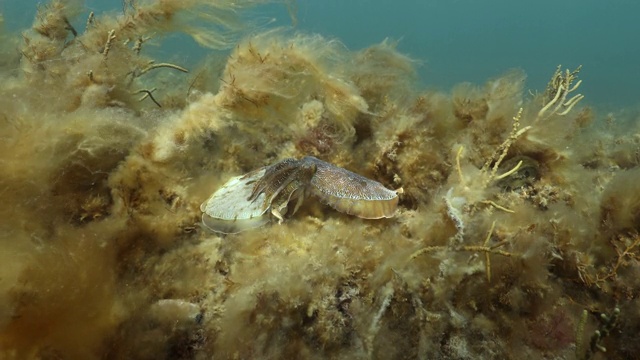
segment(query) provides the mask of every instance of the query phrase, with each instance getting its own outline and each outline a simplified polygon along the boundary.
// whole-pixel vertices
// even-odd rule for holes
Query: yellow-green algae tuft
[[[640,186],[640,125],[596,113],[579,95],[578,70],[558,69],[547,87],[534,96],[523,88],[525,73],[512,69],[482,86],[461,83],[449,93],[415,90],[414,61],[398,53],[389,41],[355,52],[318,35],[242,27],[238,11],[259,2],[153,1],[125,2],[124,14],[90,14],[78,1],[55,0],[40,8],[35,24],[21,36],[2,32],[0,55],[0,201],[0,359],[27,359],[380,358],[588,358],[606,348],[608,358],[633,358],[638,352],[640,268]],[[402,191],[397,215],[392,219],[366,220],[343,214],[315,202],[307,202],[286,222],[232,235],[211,234],[201,229],[199,204],[230,178],[289,157],[300,158],[309,154]],[[219,74],[206,67],[190,69],[145,55],[148,37],[183,31],[209,47],[233,46]],[[86,28],[70,30],[85,17]]]

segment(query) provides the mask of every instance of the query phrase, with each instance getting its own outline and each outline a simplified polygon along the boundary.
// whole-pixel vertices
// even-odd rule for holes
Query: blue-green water
[[[637,39],[640,34],[640,23],[637,19],[640,8],[640,2],[628,0],[605,1],[591,0],[576,1],[544,0],[540,1],[478,0],[402,0],[301,0],[297,2],[297,30],[316,33],[339,39],[352,49],[360,49],[388,38],[399,40],[399,50],[419,61],[418,70],[421,84],[425,87],[446,90],[458,83],[466,81],[481,83],[512,68],[522,68],[528,75],[528,88],[541,91],[558,64],[571,69],[582,63],[583,69],[580,75],[584,82],[580,89],[586,96],[585,102],[602,108],[637,107],[640,99],[638,88],[640,81],[640,47]],[[32,22],[38,0],[0,0],[0,9],[4,15],[6,26],[11,29],[25,28]],[[163,47],[173,58],[178,57],[184,62],[195,63],[208,52],[190,41],[175,37],[166,41]],[[285,4],[271,4],[256,9],[255,13],[264,19],[275,19],[269,26],[293,26]],[[117,12],[122,6],[120,1],[91,0],[86,2],[87,8],[98,12],[109,9]],[[84,20],[80,18],[77,22],[81,28]]]

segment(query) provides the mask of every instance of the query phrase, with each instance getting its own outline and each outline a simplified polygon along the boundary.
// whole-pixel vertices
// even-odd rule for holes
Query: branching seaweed
[[[577,73],[558,68],[544,96],[522,103],[523,74],[518,71],[482,87],[461,89],[458,96],[432,91],[417,95],[410,86],[414,65],[387,44],[354,53],[335,40],[280,31],[254,35],[238,44],[227,59],[209,61],[187,79],[187,68],[149,56],[146,42],[173,31],[186,32],[211,43],[230,45],[228,34],[207,38],[208,31],[236,30],[237,10],[258,1],[125,0],[118,14],[89,14],[84,31],[69,24],[86,24],[71,0],[56,0],[42,9],[31,30],[24,31],[22,74],[6,73],[0,114],[2,170],[0,198],[15,205],[3,211],[5,239],[0,278],[0,357],[113,358],[293,358],[498,358],[570,356],[574,340],[577,358],[632,357],[640,346],[628,340],[637,332],[637,312],[629,311],[624,322],[611,304],[620,302],[620,309],[637,309],[640,238],[637,233],[636,161],[623,170],[604,145],[590,146],[601,135],[581,119],[580,131],[561,122],[541,124],[541,120],[570,116],[579,102]],[[225,177],[261,167],[276,158],[299,157],[314,151],[325,160],[356,169],[379,181],[405,187],[396,218],[377,222],[357,221],[309,203],[300,208],[300,216],[278,226],[234,235],[206,234],[194,225],[202,213],[196,205]],[[306,178],[274,176],[272,193],[284,193],[274,216],[294,213],[288,201],[306,195]],[[335,196],[333,206],[353,213],[352,200]],[[574,320],[575,303],[588,310]],[[244,177],[251,191],[257,184]]]
[[[520,120],[524,109],[520,108],[516,116],[513,117],[512,129],[508,138],[499,146],[491,157],[487,159],[481,170],[479,179],[474,179],[474,184],[468,184],[463,174],[461,166],[461,157],[464,150],[463,146],[460,146],[456,154],[456,168],[460,184],[463,189],[467,189],[471,186],[479,187],[476,191],[482,190],[486,188],[491,184],[507,177],[518,171],[523,162],[520,161],[511,169],[500,175],[497,174],[498,169],[507,155],[511,145],[527,131],[532,128],[529,126],[520,129]],[[496,209],[510,213],[514,211],[500,205],[492,200],[488,200],[484,199],[477,202],[492,206]]]
[[[151,99],[158,107],[162,107],[160,103],[155,99],[152,93],[157,89],[155,88],[151,88],[153,89],[142,89],[135,92],[135,94],[144,94],[143,96],[138,99],[138,101],[142,101],[146,99],[147,97]]]
[[[578,265],[578,275],[582,282],[587,286],[595,286],[600,289],[605,291],[609,291],[611,285],[616,285],[619,269],[630,266],[634,264],[640,264],[640,234],[634,234],[629,236],[625,235],[621,235],[610,240],[611,245],[616,253],[615,258],[609,262],[605,267],[598,267],[597,272],[593,266],[587,266],[584,264]]]
[[[574,84],[578,74],[581,69],[581,65],[571,72],[567,68],[563,73],[561,65],[559,65],[548,84],[545,92],[543,96],[543,108],[538,112],[537,121],[546,119],[555,114],[561,116],[567,115],[576,104],[585,97],[581,94],[577,94],[567,100],[569,94],[575,91],[581,84],[583,80],[579,80]]]
[[[491,245],[489,244],[495,228],[495,220],[492,224],[482,245],[464,245],[452,247],[444,246],[429,246],[416,251],[408,259],[413,260],[422,255],[433,252],[448,251],[484,253],[485,255],[485,269],[487,280],[487,282],[491,282],[491,260],[490,255],[493,254],[500,255],[506,257],[511,257],[515,254],[499,249],[499,248],[509,243],[507,240],[498,242],[498,243]]]
[[[589,360],[598,352],[606,353],[607,350],[602,343],[604,339],[610,335],[613,329],[617,326],[620,313],[620,309],[616,306],[610,315],[603,313],[602,312],[598,318],[600,321],[600,326],[593,334],[590,339],[590,344],[588,349],[584,350],[584,330],[588,312],[584,309],[576,331],[576,358],[580,359]]]
[[[494,155],[486,161],[482,169],[483,173],[489,173],[489,168],[491,167],[491,171],[489,175],[486,179],[486,184],[498,180],[502,179],[516,172],[522,164],[522,162],[520,162],[512,169],[500,175],[497,175],[497,170],[506,156],[512,144],[526,132],[531,129],[531,126],[527,126],[521,129],[520,126],[520,122],[523,110],[521,107],[515,117],[513,117],[512,128],[508,138],[502,143],[494,153]]]

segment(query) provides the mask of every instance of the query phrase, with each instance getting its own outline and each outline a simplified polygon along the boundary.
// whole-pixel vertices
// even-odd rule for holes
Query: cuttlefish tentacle
[[[318,168],[312,164],[302,164],[297,167],[295,172],[290,174],[287,178],[275,192],[272,197],[271,210],[272,214],[277,218],[280,225],[284,220],[283,215],[288,214],[288,206],[295,199],[295,205],[290,215],[295,214],[309,193],[308,188],[311,180]]]
[[[298,170],[298,160],[289,158],[270,166],[266,167],[263,177],[256,182],[251,194],[247,200],[250,201],[255,201],[260,194],[265,194],[267,204],[270,204],[273,200],[292,180]]]

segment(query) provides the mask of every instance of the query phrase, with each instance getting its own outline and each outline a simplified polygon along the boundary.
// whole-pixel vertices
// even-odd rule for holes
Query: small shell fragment
[[[275,164],[255,170],[244,175],[232,178],[201,205],[203,224],[212,231],[224,233],[235,233],[260,226],[270,221],[272,217],[277,218],[281,224],[285,215],[292,216],[308,196],[313,195],[340,212],[368,219],[375,219],[392,217],[396,210],[398,202],[397,192],[385,188],[382,184],[313,157],[308,156],[301,159],[285,159]]]

